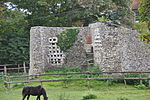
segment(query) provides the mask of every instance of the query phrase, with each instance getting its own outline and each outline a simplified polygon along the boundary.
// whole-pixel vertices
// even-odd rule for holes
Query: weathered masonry
[[[45,69],[48,69],[53,67],[64,66],[72,67],[79,66],[89,60],[88,59],[87,54],[89,53],[93,54],[94,64],[95,65],[101,67],[103,71],[145,71],[150,70],[150,50],[147,49],[147,46],[142,43],[138,38],[138,33],[134,30],[129,29],[121,27],[109,26],[107,24],[101,23],[95,23],[91,24],[87,27],[43,27],[39,26],[35,27],[32,27],[30,33],[30,69],[29,73],[32,74],[36,74],[44,72]],[[66,52],[61,51],[57,44],[58,38],[57,40],[57,35],[62,33],[65,29],[75,28],[79,30],[78,38],[77,39],[73,46]]]
[[[64,55],[63,51],[61,51],[59,47],[57,45],[57,40],[58,42],[57,37],[52,37],[50,38],[49,39],[48,53],[48,63],[49,63],[53,66],[63,65],[64,61]]]

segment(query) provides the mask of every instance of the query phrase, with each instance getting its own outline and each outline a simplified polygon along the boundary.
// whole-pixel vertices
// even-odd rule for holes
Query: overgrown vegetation
[[[145,23],[147,27],[149,30],[150,32],[150,1],[148,0],[140,0],[139,10],[140,16],[140,21]],[[149,32],[149,34],[150,34],[150,33]],[[149,36],[149,38],[150,38],[150,37]]]
[[[60,48],[61,50],[65,52],[66,51],[72,46],[73,46],[74,43],[77,38],[77,36],[79,32],[79,30],[77,29],[66,29],[66,30],[62,32],[62,33],[57,36],[58,37],[58,41],[57,44]]]
[[[139,36],[140,40],[144,42],[144,44],[149,44],[150,42],[150,30],[148,28],[146,23],[144,22],[140,22],[135,24],[136,29],[139,33]],[[147,48],[150,48],[150,44],[149,47]]]
[[[138,89],[143,90],[143,89],[147,89],[149,87],[147,87],[143,84],[138,85],[134,86]]]
[[[117,100],[130,100],[128,98],[124,97],[121,97],[117,98]]]
[[[97,96],[93,94],[89,94],[82,97],[84,98],[82,100],[96,99],[97,97]]]
[[[137,29],[140,34],[140,37],[142,41],[146,44],[150,43],[150,1],[148,0],[140,0],[139,9],[138,8],[139,12],[140,22],[137,26],[138,26]],[[150,44],[149,47],[150,49]]]

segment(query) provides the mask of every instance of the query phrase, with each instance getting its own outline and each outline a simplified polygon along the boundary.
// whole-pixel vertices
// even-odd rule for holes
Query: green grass
[[[133,86],[126,86],[125,88],[124,84],[114,84],[110,86],[107,85],[106,82],[102,81],[90,81],[89,86],[90,84],[89,88],[87,85],[87,81],[76,81],[72,82],[68,82],[67,86],[68,87],[64,88],[64,83],[62,82],[53,82],[43,83],[43,87],[46,89],[49,99],[50,100],[82,100],[84,96],[89,95],[87,94],[92,94],[97,96],[97,98],[91,100],[123,100],[118,98],[126,98],[129,100],[149,100],[150,98],[150,89],[142,89],[140,90],[136,88]],[[9,89],[8,90],[1,87],[0,90],[1,99],[0,100],[21,100],[22,96],[21,95],[23,84],[19,84],[17,85],[11,85],[11,88]],[[27,85],[38,85],[41,83],[31,83]],[[35,97],[31,96],[30,100],[35,100]]]
[[[89,99],[92,100],[150,100],[150,90],[149,88],[144,86],[145,85],[138,85],[139,83],[138,81],[134,82],[135,81],[128,81],[133,84],[125,86],[122,82],[119,82],[115,80],[105,81],[92,80],[90,81],[77,81],[57,82],[48,82],[42,83],[42,84],[44,88],[46,89],[49,99],[50,100],[83,100],[83,97],[87,96],[92,95],[96,96],[96,99]],[[0,100],[21,100],[22,96],[21,93],[22,89],[24,86],[24,84],[12,84],[10,88],[8,90],[2,87],[0,87],[0,96],[1,96]],[[88,76],[84,75],[66,75],[62,76],[58,75],[55,75],[51,76],[42,76],[37,78],[36,80],[56,79],[71,78],[71,79],[76,78],[85,78]],[[61,68],[59,69],[47,71],[47,73],[54,73],[73,72],[79,72],[82,71],[77,68],[69,68],[63,69],[65,68]],[[25,85],[40,85],[41,83],[38,82],[32,82]],[[97,68],[93,68],[88,71],[94,72],[98,70]],[[101,77],[103,76],[95,75],[93,75],[91,76],[88,77]],[[30,100],[34,100],[37,98],[32,96],[31,95]],[[133,86],[136,85],[132,83],[138,83],[137,86]],[[129,77],[133,75],[128,75]],[[18,79],[21,80],[25,80],[23,79]]]

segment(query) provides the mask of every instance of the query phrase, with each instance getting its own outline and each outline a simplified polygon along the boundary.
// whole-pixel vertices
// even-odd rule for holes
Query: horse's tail
[[[41,91],[43,96],[46,97],[47,97],[47,95],[46,91],[42,86]]]
[[[22,91],[22,96],[24,96],[26,92],[24,91],[26,91],[26,87],[24,87]]]

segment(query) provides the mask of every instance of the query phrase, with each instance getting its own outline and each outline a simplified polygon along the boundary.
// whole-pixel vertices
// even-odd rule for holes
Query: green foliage
[[[3,11],[3,15],[0,15],[1,19],[0,20],[0,48],[0,64],[13,63],[22,63],[29,60],[29,35],[27,33],[28,30],[27,29],[28,23],[25,19],[26,15],[21,12],[17,10],[5,10],[7,11]]]
[[[108,80],[106,81],[108,86],[110,86],[114,85],[115,81],[111,80]]]
[[[135,77],[139,77],[141,75],[137,73],[128,73],[124,75],[126,76],[124,77],[130,78]],[[140,80],[126,80],[127,84],[132,85],[138,85],[140,82]]]
[[[128,98],[124,97],[121,97],[117,98],[117,100],[130,100]]]
[[[24,84],[23,83],[19,84],[17,84],[17,83],[13,85],[12,88],[19,89],[19,88],[23,88],[24,86]]]
[[[115,15],[115,19],[119,18],[119,20],[128,20],[127,16],[128,17],[131,16],[131,11],[129,7],[130,0],[125,0],[121,1],[117,0],[77,0],[32,0],[27,2],[24,0],[7,0],[17,5],[18,10],[19,9],[27,9],[30,14],[26,14],[29,16],[27,18],[30,24],[29,26],[33,26],[37,25],[44,26],[75,26],[79,24],[74,24],[77,22],[83,22],[83,23],[79,25],[82,25],[86,26],[90,23],[95,22],[98,20],[96,16],[99,16],[101,12],[112,9],[116,9],[116,14],[112,14],[112,16]],[[126,21],[122,21],[120,22],[124,22]],[[112,20],[111,17],[110,20]],[[118,17],[119,16],[121,17]]]
[[[57,100],[70,100],[68,94],[67,96],[64,92],[62,95],[61,93],[58,97],[60,98]]]
[[[79,30],[77,29],[68,29],[62,32],[62,33],[57,36],[58,37],[58,41],[57,44],[60,48],[61,50],[65,52],[66,51],[69,49],[70,49],[71,45],[72,47],[74,43],[77,38],[77,36],[79,32]]]
[[[98,97],[94,94],[90,94],[83,96],[83,99],[81,100],[87,100],[92,99],[96,99]]]
[[[99,66],[88,66],[88,71],[91,72],[102,72],[102,71]]]
[[[135,86],[136,88],[142,90],[140,89],[144,90],[142,89],[147,89],[147,87],[143,84],[139,84],[141,85],[137,85]]]
[[[56,72],[61,73],[74,72],[82,72],[81,68],[77,66],[72,66],[74,67],[60,67],[53,69],[52,69],[45,71],[48,73],[55,73],[53,72],[58,73]],[[87,72],[101,72],[101,69],[97,66],[89,66],[87,70]]]
[[[143,42],[144,40],[145,45],[146,44],[150,43],[150,1],[148,0],[142,0],[140,1],[139,10],[140,18],[140,22],[142,22],[142,24],[141,24],[139,28],[138,26],[138,30],[140,33],[140,38]],[[149,47],[150,49],[150,46]]]
[[[60,67],[53,69],[48,70],[45,72],[50,73],[60,73],[73,72],[81,72],[81,69],[79,67],[75,66],[73,67]]]
[[[108,20],[108,19],[104,17],[105,16],[99,17],[97,15],[97,20],[103,22],[109,21]]]
[[[148,28],[146,23],[144,22],[142,23],[141,21],[140,23],[136,23],[135,25],[136,29],[140,34],[139,35],[140,40],[144,42],[144,44],[146,44],[150,43],[150,30]],[[150,49],[150,46],[149,47]]]
[[[141,22],[145,22],[146,23],[149,30],[150,30],[150,1],[148,0],[140,0],[139,10],[140,16],[140,20]]]

